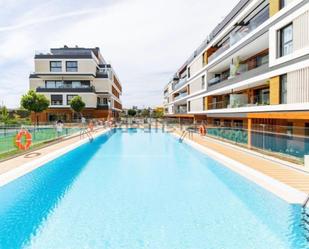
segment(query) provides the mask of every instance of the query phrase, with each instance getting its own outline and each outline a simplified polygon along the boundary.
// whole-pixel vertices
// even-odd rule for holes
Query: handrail
[[[85,135],[87,135],[87,137],[88,137],[90,142],[92,142],[94,138],[93,137],[91,132],[92,131],[87,128],[83,128],[85,129],[81,129],[80,134],[80,138]]]
[[[309,202],[309,194],[307,198],[305,201],[306,202],[304,202],[302,207],[305,208],[308,206]]]

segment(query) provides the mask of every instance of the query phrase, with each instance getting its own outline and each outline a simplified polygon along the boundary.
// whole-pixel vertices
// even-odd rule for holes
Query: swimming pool
[[[284,248],[299,249],[308,248],[304,230],[301,224],[301,207],[297,205],[290,205],[268,192],[231,171],[205,155],[197,151],[168,134],[153,130],[149,133],[131,128],[128,133],[123,130],[115,130],[96,139],[93,143],[83,145],[38,169],[0,188],[0,249],[28,248],[49,249],[89,248],[94,249],[134,249],[189,249],[279,249]]]

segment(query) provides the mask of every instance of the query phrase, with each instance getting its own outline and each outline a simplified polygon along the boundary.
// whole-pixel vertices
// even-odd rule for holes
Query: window
[[[234,127],[242,129],[243,127],[243,120],[234,120],[233,123]]]
[[[66,64],[66,71],[69,72],[77,72],[78,70],[78,68],[77,61],[67,61]]]
[[[231,127],[231,122],[232,124],[231,120],[224,120],[224,127]]]
[[[293,1],[294,0],[280,0],[280,9],[281,9],[285,7]]]
[[[63,103],[63,96],[61,95],[51,95],[51,105],[62,105]]]
[[[204,52],[202,56],[203,58],[203,65],[204,67],[207,63],[207,52]]]
[[[70,101],[75,97],[79,95],[67,95],[67,105],[70,105]]]
[[[214,123],[213,121],[214,126],[220,126],[220,119],[214,119]]]
[[[261,55],[256,57],[256,67],[258,67],[262,65],[267,64],[269,62],[269,58],[268,54],[266,55]]]
[[[72,88],[81,88],[81,82],[79,81],[72,81]]]
[[[188,107],[187,105],[188,111],[189,113],[191,110],[191,101],[188,101]]]
[[[283,75],[281,75],[280,78],[280,103],[283,104],[287,104],[287,74]]]
[[[292,24],[290,24],[280,30],[279,31],[279,53],[280,57],[290,54],[293,52],[293,28]]]
[[[62,70],[62,62],[60,61],[50,61],[50,71],[53,72],[61,72]]]
[[[55,82],[56,88],[64,88],[64,84],[63,81],[57,81]]]
[[[45,87],[48,88],[55,88],[55,81],[46,81],[45,83]]]
[[[205,87],[205,75],[203,75],[202,78],[202,89],[206,88]]]
[[[190,66],[188,69],[188,78],[190,78]]]
[[[64,88],[64,84],[63,81],[46,81],[45,83],[45,87],[48,88]]]

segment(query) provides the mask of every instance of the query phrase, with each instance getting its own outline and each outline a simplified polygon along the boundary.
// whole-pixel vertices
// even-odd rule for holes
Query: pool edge
[[[183,141],[190,146],[217,161],[234,172],[242,176],[268,191],[287,202],[291,204],[298,204],[303,205],[307,198],[308,198],[308,194],[292,187],[271,177],[264,174],[241,163],[227,157],[214,150],[208,148],[193,141],[188,139],[184,139]],[[170,133],[177,138],[181,137],[176,133]]]
[[[0,187],[1,187],[27,174],[33,171],[38,168],[43,166],[47,163],[73,150],[88,142],[89,138],[87,136],[86,138],[82,138],[79,140],[69,145],[51,152],[39,158],[23,164],[1,174],[0,175]],[[97,131],[93,136],[94,139],[110,131],[112,129],[105,129],[101,131]]]

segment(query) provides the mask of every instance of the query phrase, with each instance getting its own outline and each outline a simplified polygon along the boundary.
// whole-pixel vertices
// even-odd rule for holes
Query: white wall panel
[[[294,71],[287,74],[287,102],[288,104],[297,103],[305,103],[309,102],[309,67]]]
[[[196,112],[203,111],[203,98],[201,98],[197,99],[191,100],[190,109],[191,112]]]
[[[295,51],[309,46],[309,11],[306,11],[306,12],[296,18],[293,22],[293,50]]]

